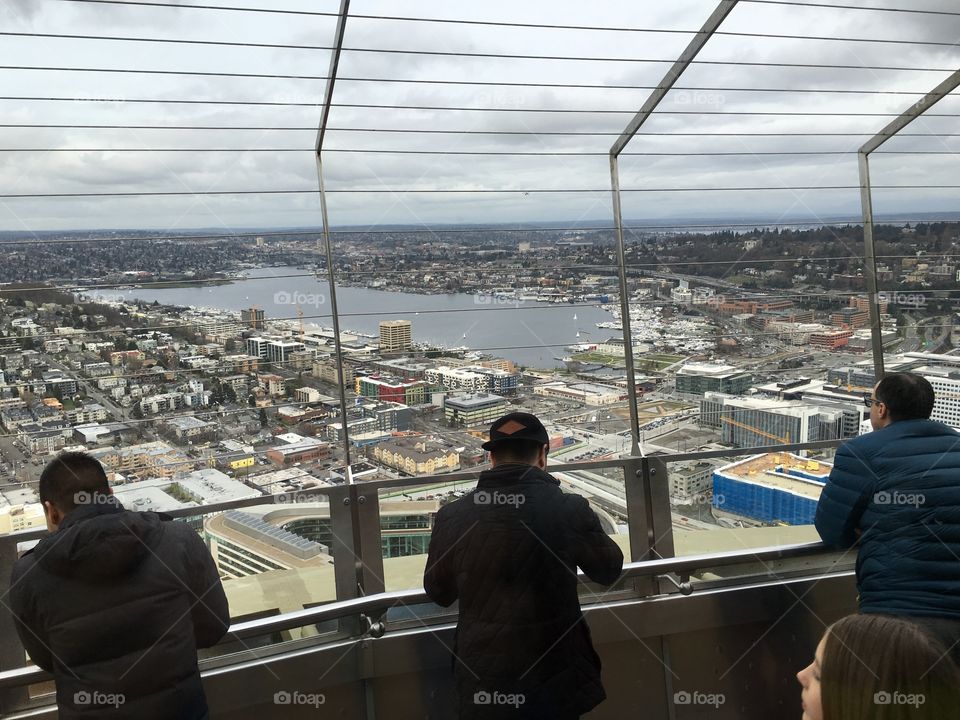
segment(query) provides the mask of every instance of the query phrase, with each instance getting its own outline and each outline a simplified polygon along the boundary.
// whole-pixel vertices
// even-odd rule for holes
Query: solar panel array
[[[225,513],[224,522],[227,527],[250,536],[275,548],[301,559],[309,559],[328,552],[328,548],[322,544],[305,539],[280,527],[269,524],[260,517],[251,513],[232,510]]]

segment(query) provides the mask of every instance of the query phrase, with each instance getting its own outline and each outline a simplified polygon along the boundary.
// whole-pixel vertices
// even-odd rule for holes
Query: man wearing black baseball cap
[[[600,660],[593,648],[588,627],[582,615],[577,592],[577,567],[595,582],[611,586],[619,577],[624,559],[620,548],[604,533],[597,516],[582,496],[562,492],[558,481],[546,472],[549,437],[541,421],[530,413],[514,412],[497,419],[490,428],[489,440],[481,446],[490,452],[492,468],[481,473],[476,490],[441,509],[436,518],[424,578],[426,594],[443,607],[460,600],[454,663],[461,720],[502,718],[568,720],[580,717],[605,699],[600,673]]]

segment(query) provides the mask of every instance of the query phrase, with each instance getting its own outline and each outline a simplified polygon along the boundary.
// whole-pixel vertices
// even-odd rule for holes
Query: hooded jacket
[[[459,599],[459,614],[454,651],[461,719],[507,717],[556,718],[583,714],[605,699],[600,672],[601,666],[578,602],[576,568],[580,567],[591,580],[607,586],[615,582],[622,571],[623,553],[603,531],[598,518],[582,496],[562,492],[558,481],[539,468],[509,462],[481,474],[475,491],[442,508],[436,517],[424,579],[426,594],[439,605],[448,606]]]
[[[55,675],[60,720],[95,718],[198,720],[207,716],[207,706],[197,666],[197,648],[217,644],[229,627],[229,609],[216,567],[203,541],[191,527],[157,514],[127,511],[111,497],[107,502],[77,507],[67,515],[60,527],[15,563],[11,579],[10,603],[22,643],[35,664]]]

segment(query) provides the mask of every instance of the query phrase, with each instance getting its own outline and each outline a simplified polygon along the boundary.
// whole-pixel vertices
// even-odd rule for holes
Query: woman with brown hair
[[[796,675],[802,687],[803,720],[944,720],[960,717],[960,675],[946,648],[912,622],[890,616],[861,614],[845,617],[827,629],[817,648],[814,661]]]

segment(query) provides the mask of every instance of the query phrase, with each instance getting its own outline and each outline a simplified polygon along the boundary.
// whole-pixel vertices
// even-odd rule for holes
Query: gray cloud
[[[135,103],[133,99],[318,103],[324,90],[322,81],[21,71],[0,71],[8,95],[76,98],[74,102],[0,101],[0,121],[6,123],[305,127],[304,132],[244,131],[6,129],[5,147],[189,147],[194,153],[0,153],[0,184],[10,192],[284,189],[316,186],[312,147],[318,107]],[[502,108],[521,112],[440,111],[334,107],[331,127],[463,131],[522,131],[531,135],[427,134],[329,132],[328,149],[606,152],[614,137],[543,135],[558,132],[619,133],[649,92],[609,86],[657,84],[667,63],[552,61],[349,52],[341,59],[340,76],[494,82],[593,84],[602,88],[552,88],[341,81],[334,103]],[[844,151],[844,156],[623,157],[623,188],[813,185],[856,184],[855,148],[889,118],[686,114],[673,113],[769,112],[899,113],[915,100],[913,96],[738,92],[672,92],[644,130],[704,136],[636,137],[627,150],[632,153]],[[328,189],[484,188],[506,190],[503,194],[330,194],[330,210],[334,223],[477,222],[585,219],[609,222],[610,193],[522,196],[522,189],[608,187],[607,158],[329,153],[324,157]],[[41,31],[327,46],[332,41],[332,18],[44,2],[7,2],[0,9],[17,28]],[[308,195],[70,201],[9,200],[0,205],[3,228],[222,226],[318,224],[317,198]],[[689,39],[688,35],[520,29],[365,20],[349,19],[346,46],[469,52],[672,60]],[[330,53],[316,50],[57,40],[10,40],[0,47],[0,63],[313,75],[325,75]],[[354,13],[694,30],[715,7],[713,0],[680,0],[662,8],[649,3],[609,2],[600,7],[532,1],[464,6],[425,0],[379,3],[354,2]],[[723,28],[729,31],[954,41],[960,34],[960,18],[743,4]],[[942,67],[960,67],[960,49],[928,46],[715,37],[704,51],[702,60]],[[625,193],[625,212],[637,218],[857,213],[857,192]],[[703,64],[691,67],[678,84],[689,87],[928,91],[946,73],[788,68]],[[877,173],[893,184],[950,184],[955,174],[951,156],[892,156],[877,160]],[[956,204],[945,192],[903,192],[878,196],[891,211],[951,210]],[[960,149],[955,139],[897,138],[891,149]],[[715,137],[721,133],[856,132],[860,137]],[[303,153],[200,153],[200,149],[303,147]],[[916,131],[956,132],[955,118],[924,118]],[[541,108],[624,110],[622,114],[538,113]],[[333,11],[337,4],[299,1],[281,7]],[[926,0],[918,8],[955,10],[955,1]],[[950,97],[936,111],[960,113],[960,103]],[[106,96],[127,102],[90,102]]]

